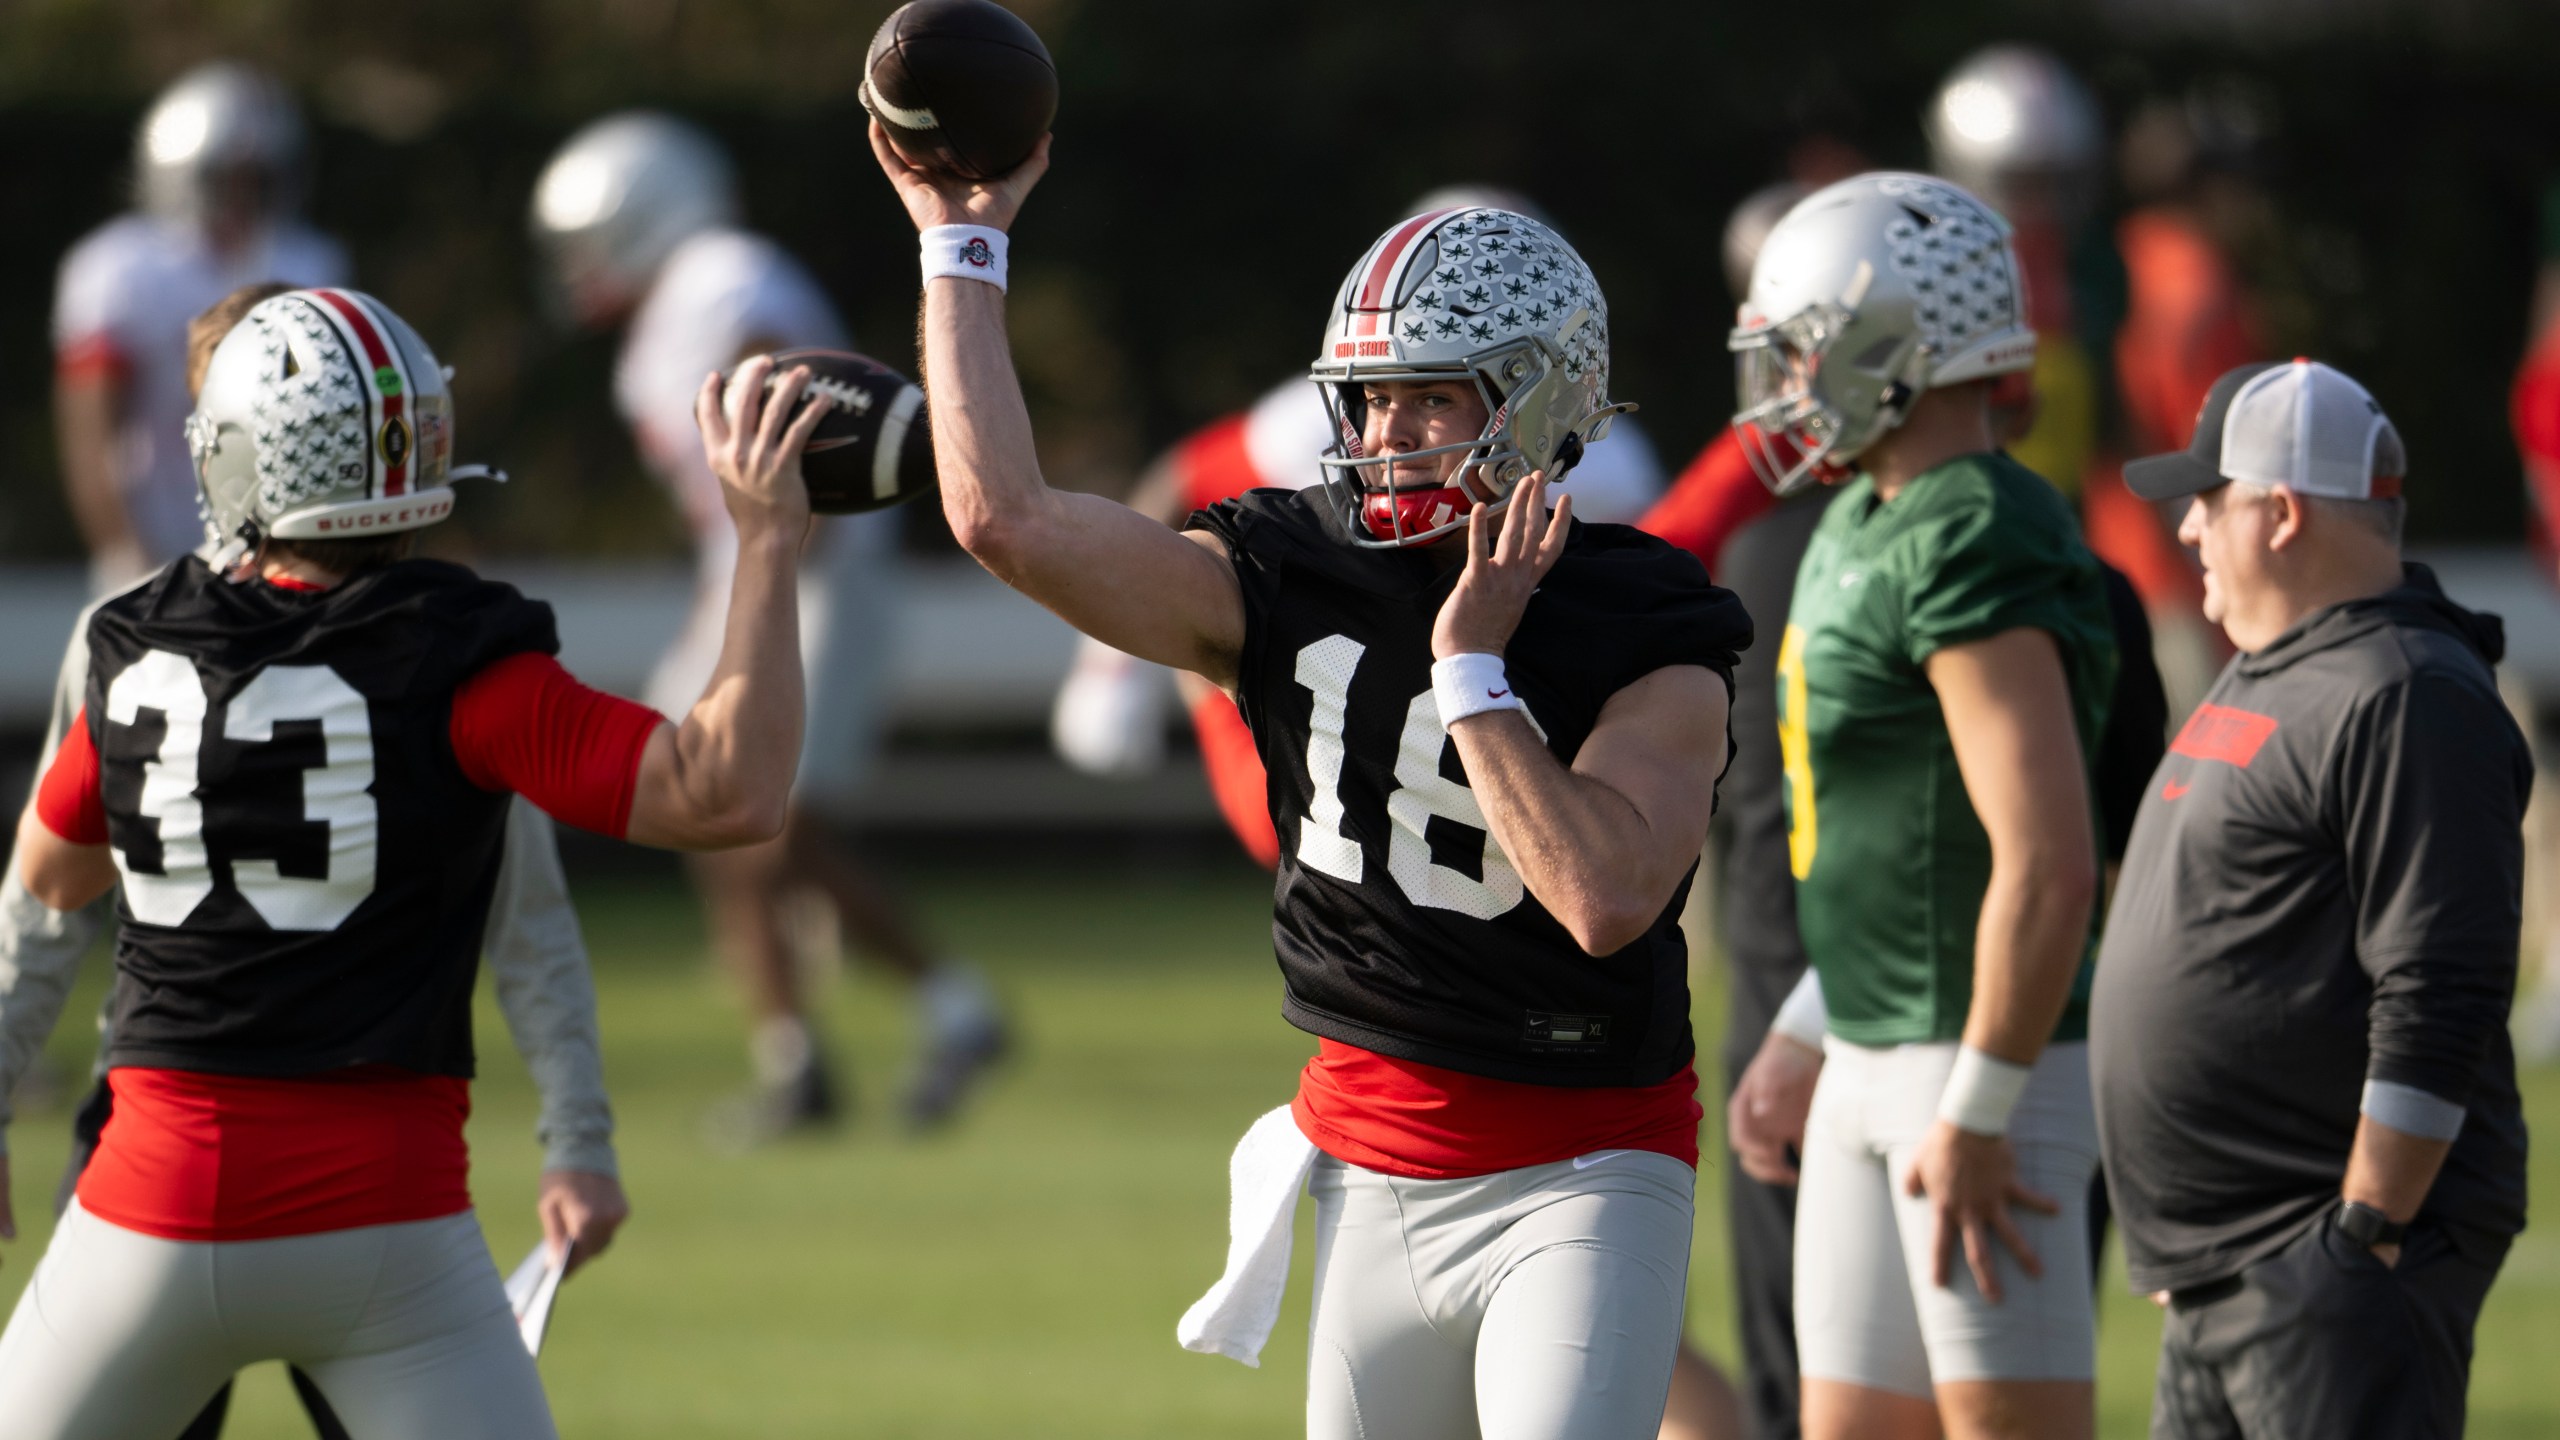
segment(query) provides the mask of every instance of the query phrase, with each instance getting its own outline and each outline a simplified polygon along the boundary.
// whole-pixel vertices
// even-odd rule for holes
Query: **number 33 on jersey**
[[[258,669],[216,710],[193,660],[167,649],[148,649],[106,686],[100,754],[110,776],[138,766],[140,785],[129,792],[129,808],[110,805],[110,835],[130,914],[141,923],[181,925],[216,889],[218,864],[233,891],[273,930],[335,930],[374,889],[380,813],[370,790],[375,778],[371,717],[364,697],[327,665],[275,665]]]
[[[270,938],[291,936],[295,963],[404,969],[392,956],[477,953],[478,887],[493,882],[505,795],[478,788],[465,774],[449,737],[453,693],[462,680],[509,653],[556,650],[548,608],[438,562],[407,561],[320,593],[225,581],[191,557],[96,610],[88,629],[92,667],[85,702],[109,844],[119,871],[126,926],[119,963],[128,968],[220,966],[274,953]]]
[[[1530,1083],[1612,1085],[1658,1084],[1688,1062],[1686,950],[1676,925],[1680,896],[1638,942],[1611,956],[1587,956],[1539,901],[1495,840],[1430,694],[1430,629],[1458,574],[1430,553],[1355,549],[1313,493],[1261,490],[1218,505],[1192,521],[1227,542],[1248,617],[1236,693],[1269,776],[1269,802],[1282,849],[1275,899],[1274,944],[1288,988],[1283,1014],[1302,1029],[1387,1055]],[[1701,664],[1727,673],[1749,634],[1747,617],[1688,554],[1626,527],[1579,524],[1505,651],[1507,673],[1550,751],[1569,766],[1615,691],[1668,664]]]

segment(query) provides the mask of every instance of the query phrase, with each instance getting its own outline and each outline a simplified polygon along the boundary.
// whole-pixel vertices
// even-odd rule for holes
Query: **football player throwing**
[[[701,374],[758,354],[798,347],[845,348],[847,332],[815,279],[776,243],[740,228],[730,162],[708,135],[669,115],[632,111],[598,120],[570,138],[547,166],[533,195],[532,228],[568,308],[579,324],[625,328],[614,379],[616,401],[648,466],[672,491],[694,532],[698,576],[694,609],[648,685],[648,702],[670,712],[699,693],[719,654],[736,536],[693,427],[693,400]],[[857,802],[885,711],[887,641],[895,614],[893,515],[824,519],[803,582],[801,624],[810,709],[791,820],[779,842],[692,858],[717,949],[745,988],[754,1023],[749,1046],[758,1089],[711,1118],[715,1142],[736,1147],[835,1120],[844,1102],[809,1017],[790,934],[791,902],[805,891],[821,895],[859,951],[914,986],[922,1041],[902,1102],[905,1120],[921,1127],[946,1119],[1005,1045],[1004,1023],[982,978],[968,965],[937,957],[908,916],[829,831]]]
[[[0,1342],[0,1429],[16,1438],[173,1435],[242,1365],[281,1358],[303,1370],[357,1435],[551,1437],[550,1413],[470,1208],[463,1130],[472,1065],[470,996],[513,794],[585,828],[668,849],[763,843],[781,830],[802,721],[795,573],[809,518],[797,457],[824,406],[785,422],[809,377],[795,370],[765,399],[768,361],[702,383],[696,409],[740,542],[724,647],[708,686],[680,723],[577,684],[559,665],[549,609],[455,565],[402,558],[414,532],[451,514],[453,411],[442,366],[407,325],[369,296],[324,288],[264,300],[216,348],[187,433],[218,555],[188,555],[92,613],[86,700],[19,824],[14,863],[29,893],[59,911],[119,889],[112,1120]]]
[[[1240,1224],[1228,1274],[1180,1327],[1191,1347],[1249,1357],[1268,1335],[1300,1178],[1318,1199],[1309,1435],[1651,1438],[1659,1427],[1681,1321],[1693,1212],[1698,1108],[1679,913],[1728,754],[1728,677],[1750,624],[1690,555],[1628,528],[1582,524],[1543,497],[1610,420],[1606,302],[1581,259],[1545,225],[1499,209],[1443,209],[1398,222],[1361,258],[1337,296],[1314,372],[1337,425],[1319,488],[1251,493],[1204,510],[1180,533],[1111,500],[1053,490],[1042,481],[1004,327],[1005,232],[1047,164],[1047,142],[1014,174],[984,184],[939,180],[900,161],[875,125],[873,147],[924,238],[924,351],[945,509],[957,539],[991,571],[1088,634],[1138,657],[1200,674],[1236,696],[1265,765],[1281,854],[1273,924],[1288,1020],[1319,1037],[1294,1104],[1256,1124],[1239,1156],[1237,1210],[1279,1217],[1260,1238]]]

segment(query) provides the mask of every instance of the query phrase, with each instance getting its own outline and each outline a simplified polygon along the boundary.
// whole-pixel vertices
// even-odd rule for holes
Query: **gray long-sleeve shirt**
[[[500,876],[491,901],[483,945],[498,1003],[541,1096],[536,1134],[544,1147],[544,1169],[617,1174],[612,1118],[603,1079],[592,977],[549,818],[519,796],[510,808]],[[5,1154],[12,1093],[59,1020],[80,958],[110,918],[107,900],[73,913],[50,910],[28,892],[11,864],[0,882],[0,1154]],[[76,712],[86,684],[88,610],[74,626],[54,693],[51,722],[37,771],[40,776]],[[100,1054],[105,1052],[107,1018],[102,1012]]]
[[[2235,658],[2173,743],[2137,818],[2101,949],[2091,1009],[2091,1063],[2104,1161],[2137,1290],[2180,1289],[2227,1277],[2287,1243],[2336,1202],[2362,1109],[2397,1128],[2453,1135],[2454,1146],[2420,1217],[2512,1234],[2523,1226],[2525,1133],[2505,1024],[2517,969],[2522,880],[2521,820],[2533,773],[2528,746],[2498,696],[2491,668],[2504,647],[2497,620],[2456,607],[2419,566],[2397,590],[2316,612],[2260,652]]]

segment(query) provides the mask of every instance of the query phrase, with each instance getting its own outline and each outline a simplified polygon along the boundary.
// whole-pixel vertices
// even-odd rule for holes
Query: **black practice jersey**
[[[371,1063],[466,1077],[473,1070],[468,1004],[499,860],[508,796],[479,789],[463,775],[448,736],[453,694],[462,681],[510,653],[557,651],[550,607],[444,562],[405,560],[319,593],[224,581],[191,556],[94,613],[86,717],[100,759],[104,809],[122,884],[111,1063],[278,1077]]]
[[[1238,683],[1240,706],[1256,737],[1282,853],[1276,881],[1274,940],[1287,991],[1283,1014],[1303,1030],[1393,1056],[1503,1080],[1571,1086],[1635,1086],[1665,1081],[1691,1060],[1685,945],[1677,924],[1688,881],[1640,940],[1607,957],[1589,957],[1533,895],[1490,834],[1432,697],[1430,631],[1459,573],[1423,553],[1354,547],[1317,491],[1257,490],[1197,514],[1190,523],[1225,540],[1242,586],[1248,623]],[[1507,674],[1553,753],[1569,766],[1613,693],[1665,665],[1704,665],[1727,678],[1751,636],[1749,618],[1688,553],[1627,526],[1578,524],[1505,651]]]

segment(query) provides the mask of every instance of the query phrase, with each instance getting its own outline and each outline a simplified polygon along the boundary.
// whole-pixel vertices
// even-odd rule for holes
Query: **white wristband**
[[[1817,1051],[1822,1050],[1827,1029],[1827,1009],[1816,971],[1809,965],[1796,987],[1789,993],[1770,1024],[1770,1031]]]
[[[1431,673],[1438,713],[1444,730],[1463,718],[1493,710],[1526,708],[1509,683],[1502,656],[1470,651],[1434,662]]]
[[[990,283],[1000,291],[1007,290],[1009,243],[1006,232],[977,225],[936,225],[920,231],[922,275],[926,282],[941,275]]]
[[[2002,1060],[1967,1044],[1961,1047],[1937,1109],[1937,1117],[1977,1135],[2004,1136],[2013,1112],[2032,1072],[2032,1067]]]

